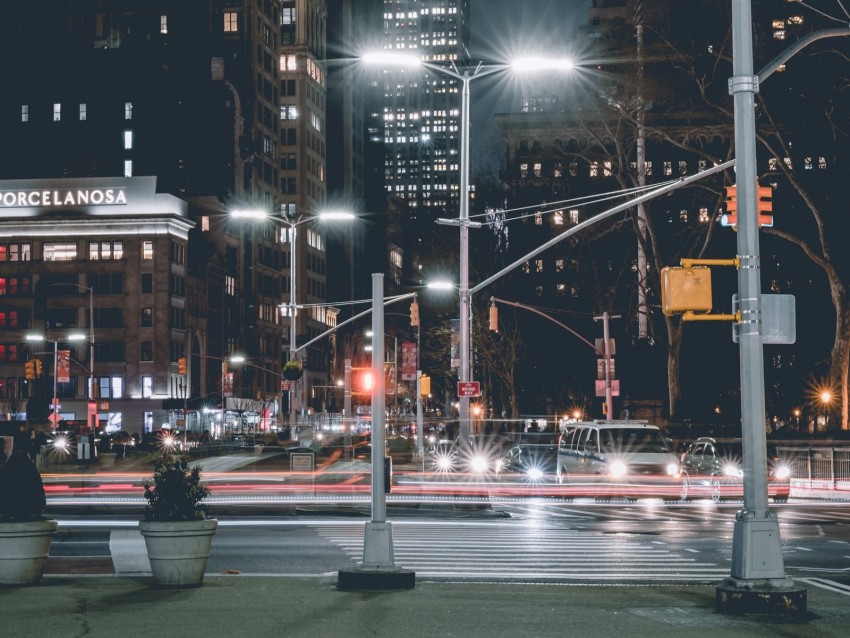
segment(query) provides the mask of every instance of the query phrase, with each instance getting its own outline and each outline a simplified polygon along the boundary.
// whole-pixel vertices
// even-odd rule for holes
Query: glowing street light
[[[50,418],[53,430],[57,428],[59,419],[58,412],[57,382],[58,376],[58,349],[59,339],[54,339],[38,334],[29,334],[25,336],[27,341],[40,342],[48,341],[53,343],[54,347],[54,364],[53,387],[53,393],[51,414]],[[74,333],[67,336],[63,341],[78,341],[86,339],[86,335],[81,333]]]
[[[471,348],[470,335],[469,246],[469,227],[481,225],[469,220],[470,124],[470,82],[474,79],[513,69],[524,72],[546,70],[565,70],[573,68],[572,62],[563,58],[558,59],[535,57],[518,60],[513,64],[477,65],[460,70],[455,66],[445,66],[423,61],[415,55],[395,53],[388,51],[366,53],[360,60],[371,65],[401,68],[423,68],[452,77],[462,83],[461,121],[460,126],[460,195],[458,219],[438,219],[437,223],[460,226],[459,316],[459,345],[460,351],[458,377],[459,384],[471,380],[470,357]],[[470,397],[459,397],[460,440],[468,443],[470,431]]]

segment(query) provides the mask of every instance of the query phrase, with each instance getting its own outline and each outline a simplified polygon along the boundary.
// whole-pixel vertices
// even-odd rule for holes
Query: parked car
[[[700,437],[689,445],[681,457],[683,476],[682,498],[707,497],[717,502],[727,499],[739,499],[743,497],[743,459],[741,439],[717,439],[710,437]],[[776,502],[786,502],[790,494],[790,468],[782,462],[773,446],[768,446],[768,495]]]
[[[598,420],[590,422],[572,422],[563,430],[558,447],[556,472],[559,483],[570,485],[573,495],[590,495],[600,498],[619,496],[635,498],[650,496],[680,498],[681,474],[679,461],[671,451],[659,428],[646,422],[629,420],[615,421]]]

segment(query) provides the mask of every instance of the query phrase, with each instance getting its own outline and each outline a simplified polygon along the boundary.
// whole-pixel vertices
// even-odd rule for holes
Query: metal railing
[[[791,471],[792,486],[815,489],[850,491],[850,447],[814,447],[792,446],[777,446],[777,450],[780,457],[789,467]]]

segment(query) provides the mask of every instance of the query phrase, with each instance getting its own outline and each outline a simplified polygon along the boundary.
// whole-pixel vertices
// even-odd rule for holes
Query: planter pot
[[[48,556],[52,537],[58,529],[58,522],[54,520],[40,520],[21,522],[0,522],[0,585],[22,585],[35,583],[41,579]]]
[[[106,466],[110,465],[114,465],[116,460],[116,453],[108,452],[98,452],[97,457],[101,465]]]
[[[296,381],[300,379],[303,375],[303,370],[283,370],[283,377],[290,381]]]
[[[215,518],[201,521],[155,522],[142,521],[138,526],[145,541],[152,572],[153,583],[160,586],[177,587],[196,587],[202,584],[213,536],[219,523]]]

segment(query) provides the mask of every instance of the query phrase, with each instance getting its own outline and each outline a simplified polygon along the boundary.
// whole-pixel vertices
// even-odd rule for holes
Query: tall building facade
[[[421,69],[385,69],[374,69],[383,97],[377,116],[380,122],[379,133],[385,148],[384,174],[386,194],[397,202],[414,234],[412,265],[417,272],[421,256],[415,254],[424,234],[434,231],[434,220],[439,217],[456,217],[459,204],[461,92],[460,82],[450,76]],[[383,49],[388,52],[418,56],[422,61],[437,65],[464,67],[469,64],[470,19],[470,0],[383,0]]]
[[[95,370],[126,357],[121,373],[125,401],[143,396],[153,401],[140,411],[113,401],[101,421],[116,421],[132,432],[171,423],[181,408],[216,408],[238,414],[241,424],[267,428],[282,421],[290,395],[281,393],[280,370],[289,350],[289,303],[310,306],[295,314],[299,346],[335,323],[336,310],[322,306],[327,297],[327,240],[323,229],[307,220],[324,209],[327,202],[326,117],[326,0],[214,0],[201,7],[175,0],[147,4],[120,0],[77,0],[57,3],[38,0],[8,8],[8,33],[0,47],[3,55],[21,64],[2,66],[2,80],[15,88],[0,97],[0,132],[6,143],[0,154],[0,180],[36,180],[47,188],[57,179],[70,190],[93,187],[107,179],[154,179],[157,197],[179,197],[184,207],[169,247],[159,246],[155,254],[182,255],[181,268],[155,268],[151,283],[128,262],[144,232],[132,241],[116,236],[107,225],[90,224],[98,215],[67,201],[62,220],[85,225],[86,235],[74,239],[64,226],[21,224],[16,210],[3,209],[0,225],[10,242],[0,254],[0,329],[7,354],[17,347],[19,356],[0,356],[3,398],[17,400],[29,392],[22,380],[26,352],[22,332],[88,327],[88,303],[94,305]],[[299,409],[309,409],[310,385],[327,383],[330,356],[327,342],[320,342],[298,353],[306,371],[294,398]],[[46,308],[37,313],[39,281],[77,268],[79,285],[91,287],[92,295],[66,295],[61,304],[49,295]],[[90,283],[84,267],[106,264],[133,285],[105,292]],[[152,301],[153,326],[140,326],[134,309],[141,287],[150,285],[158,296]],[[32,260],[29,288],[6,285],[11,260]],[[76,247],[57,258],[45,253],[41,238],[62,234]],[[236,220],[230,213],[246,207],[262,208],[270,217],[261,223]],[[124,340],[124,353],[101,347],[99,330],[114,330],[109,339]],[[91,246],[103,243],[110,257],[94,265]],[[18,319],[8,320],[6,304],[15,295]],[[247,356],[242,367],[228,366],[227,359],[235,353]],[[87,384],[80,382],[73,393],[82,405]],[[80,419],[81,406],[62,412],[69,419]],[[187,358],[187,374],[178,374],[178,360]],[[92,367],[83,355],[77,375]],[[142,388],[142,367],[154,381]],[[29,244],[26,256],[11,247]],[[293,276],[297,299],[289,299]],[[11,182],[2,187],[4,193],[18,188]]]

